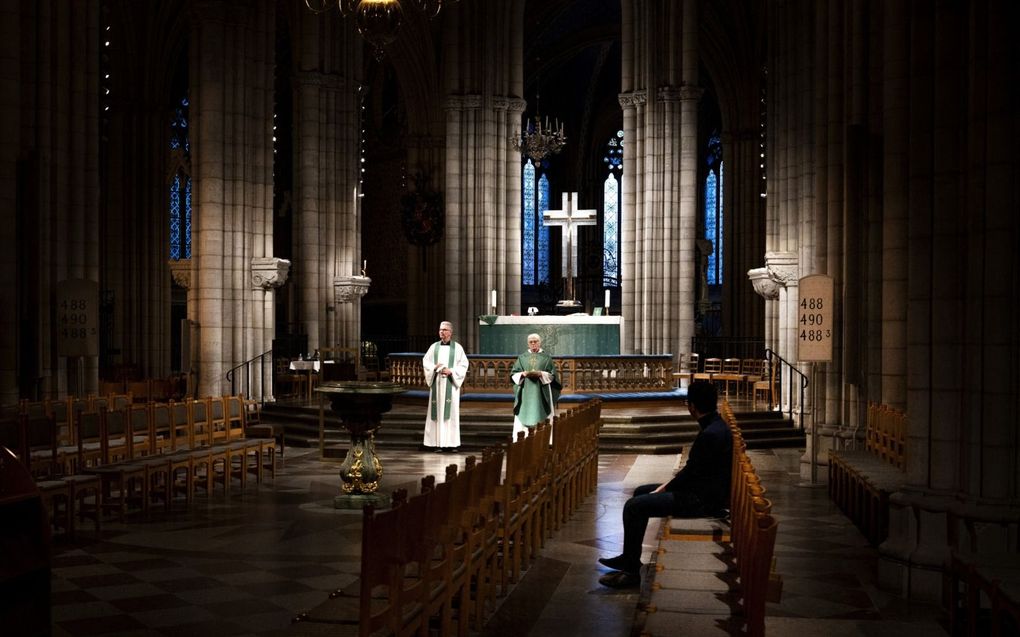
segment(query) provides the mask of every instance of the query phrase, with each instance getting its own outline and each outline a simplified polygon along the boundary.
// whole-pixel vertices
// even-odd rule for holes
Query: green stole
[[[452,378],[448,377],[445,400],[444,420],[449,420],[449,412],[452,401],[452,393],[453,385]],[[436,421],[437,417],[436,393],[437,393],[435,377],[431,386],[431,394],[430,398],[431,406],[431,419]],[[452,370],[455,360],[455,341],[451,340],[449,346],[449,359],[447,367]],[[434,364],[438,364],[439,360],[439,350],[442,345],[442,341],[436,341],[434,348]]]

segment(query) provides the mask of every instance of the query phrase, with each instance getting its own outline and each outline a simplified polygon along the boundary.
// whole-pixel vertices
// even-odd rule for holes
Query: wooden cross
[[[577,258],[577,245],[576,238],[578,226],[591,226],[597,224],[597,211],[593,209],[578,209],[578,192],[562,193],[562,210],[543,210],[543,221],[545,226],[560,226],[562,230],[562,253],[563,275],[572,291],[572,279],[576,276]]]

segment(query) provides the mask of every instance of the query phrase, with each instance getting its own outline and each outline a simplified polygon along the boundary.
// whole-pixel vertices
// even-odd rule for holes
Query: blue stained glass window
[[[185,259],[191,259],[191,241],[192,219],[192,180],[189,175],[186,179],[185,194],[185,204],[184,208],[185,226],[183,238]]]
[[[535,285],[535,227],[536,221],[535,192],[535,167],[529,158],[523,170],[523,201],[522,206],[523,210],[522,237],[522,285]]]
[[[541,223],[542,213],[549,208],[550,186],[547,176],[544,173],[539,180],[538,185],[538,205],[537,218],[539,219],[538,236],[538,283],[549,283],[549,271],[550,267],[549,260],[549,227]]]
[[[611,171],[604,183],[604,218],[603,222],[604,236],[604,253],[603,274],[605,287],[616,287],[619,281],[618,244],[619,194],[619,182]]]
[[[712,241],[712,250],[708,256],[707,281],[708,285],[721,285],[723,281],[723,260],[724,228],[723,167],[721,139],[717,131],[710,136],[707,151],[708,172],[704,185],[704,217],[705,239]]]
[[[169,192],[170,238],[170,260],[178,260],[181,258],[181,226],[180,203],[180,174],[174,176]]]
[[[713,285],[719,283],[716,279],[716,270],[717,260],[716,247],[718,243],[716,209],[717,178],[715,171],[711,169],[705,183],[705,239],[712,242],[713,248],[708,257],[708,267],[707,276],[708,284]]]
[[[621,181],[615,176],[623,171],[623,159],[624,132],[619,130],[607,142],[603,161],[608,171],[608,175],[603,184],[603,284],[605,288],[618,288],[620,284],[620,252],[619,243],[621,199]]]
[[[178,164],[169,187],[168,198],[170,260],[191,259],[192,195],[192,182],[188,169],[190,154],[190,143],[188,137],[188,100],[184,97],[178,105],[170,124],[169,146],[173,163]]]

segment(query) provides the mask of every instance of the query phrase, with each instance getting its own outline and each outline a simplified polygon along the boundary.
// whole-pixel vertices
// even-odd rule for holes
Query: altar
[[[620,355],[624,334],[624,320],[622,316],[569,315],[565,316],[484,316],[479,318],[479,355],[516,355],[527,350],[527,334],[536,333],[541,336],[543,349],[554,356],[572,356]]]

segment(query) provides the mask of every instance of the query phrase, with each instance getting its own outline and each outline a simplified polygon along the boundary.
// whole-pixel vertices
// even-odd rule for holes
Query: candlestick
[[[607,310],[608,313],[608,309],[610,306],[610,290],[606,288],[605,293],[605,299],[604,306]]]
[[[492,314],[496,314],[497,296],[497,292],[494,288],[491,292],[491,301],[490,305],[492,310]]]
[[[363,262],[362,272],[362,276],[367,276],[367,260],[366,258]]]

